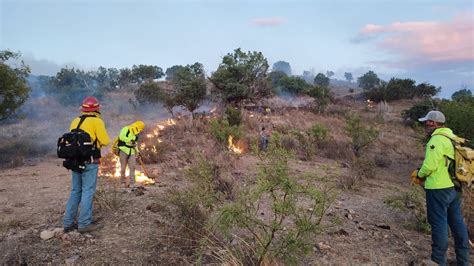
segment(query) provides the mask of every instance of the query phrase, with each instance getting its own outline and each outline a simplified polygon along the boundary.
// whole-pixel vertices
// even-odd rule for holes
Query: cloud
[[[474,13],[459,13],[450,21],[441,22],[433,21],[403,22],[397,22],[387,25],[368,24],[360,30],[359,35],[352,41],[357,42],[375,40],[377,47],[391,54],[396,55],[398,59],[382,62],[385,66],[406,68],[435,67],[430,65],[437,64],[436,68],[472,68],[474,65]]]
[[[46,59],[37,59],[34,55],[30,53],[25,53],[27,54],[22,55],[22,59],[25,63],[25,64],[29,66],[31,71],[31,74],[36,75],[43,75],[52,76],[57,75],[55,74],[61,70],[59,69],[66,67],[70,68],[74,67],[75,68],[88,70],[76,63],[72,62],[60,64]]]
[[[287,21],[281,18],[256,18],[251,21],[251,24],[255,26],[277,26],[282,24],[286,22]]]

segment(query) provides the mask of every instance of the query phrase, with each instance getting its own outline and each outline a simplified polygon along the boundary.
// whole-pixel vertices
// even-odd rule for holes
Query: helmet
[[[100,111],[100,106],[98,101],[95,97],[89,96],[85,98],[82,103],[81,110],[83,112],[89,112]]]
[[[138,121],[134,122],[134,123],[130,125],[130,129],[134,135],[136,135],[140,133],[145,127],[145,125],[143,121]]]

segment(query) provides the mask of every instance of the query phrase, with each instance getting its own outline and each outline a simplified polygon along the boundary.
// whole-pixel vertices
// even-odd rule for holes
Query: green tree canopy
[[[272,67],[272,72],[282,72],[286,74],[287,76],[291,76],[292,74],[292,72],[291,67],[289,63],[285,61],[279,61],[275,63],[274,63]]]
[[[350,72],[345,72],[344,75],[345,79],[349,82],[351,82],[353,79],[352,73]]]
[[[381,80],[378,78],[377,74],[372,71],[369,71],[362,76],[358,78],[358,82],[359,86],[360,87],[366,90],[371,89],[380,85],[381,84]]]
[[[178,69],[184,68],[184,66],[180,65],[175,65],[171,67],[166,69],[165,75],[166,73],[166,78],[164,79],[168,80],[168,81],[173,79],[174,75]]]
[[[132,75],[135,81],[139,83],[141,83],[145,81],[150,81],[154,79],[158,79],[164,76],[164,74],[161,68],[157,66],[151,65],[145,65],[139,64],[141,65],[133,65],[132,70]]]
[[[244,99],[260,97],[270,94],[270,86],[269,82],[266,78],[266,74],[269,67],[267,60],[261,52],[242,52],[240,48],[238,48],[232,53],[227,54],[223,59],[217,70],[212,75],[210,79],[223,99],[224,100],[229,103],[237,103]]]
[[[322,87],[328,87],[331,80],[322,73],[318,73],[314,79],[314,85]]]
[[[30,72],[29,67],[25,65],[22,60],[18,67],[11,67],[5,62],[10,59],[18,61],[21,60],[21,54],[5,50],[2,51],[0,51],[0,121],[8,118],[15,114],[15,112],[29,97],[30,89],[27,84],[27,78]]]
[[[454,92],[451,96],[451,98],[453,101],[462,102],[473,102],[474,100],[474,98],[472,94],[472,91],[466,88]]]
[[[178,105],[182,105],[186,108],[192,113],[197,109],[204,98],[205,98],[207,91],[206,81],[204,68],[202,64],[197,62],[192,65],[188,65],[182,68],[180,68],[174,73],[172,81],[175,88],[176,94],[176,101]]]
[[[311,86],[303,79],[299,77],[294,77],[296,76],[289,77],[285,76],[280,79],[277,86],[277,90],[282,91],[286,91],[293,94],[297,94],[306,92]]]

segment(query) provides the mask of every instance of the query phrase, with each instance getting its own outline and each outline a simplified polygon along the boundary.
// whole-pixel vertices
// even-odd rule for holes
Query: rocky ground
[[[195,159],[195,151],[199,151],[206,156],[212,152],[215,159],[222,153],[227,153],[223,158],[231,166],[222,168],[222,174],[241,185],[248,181],[247,177],[255,176],[256,168],[260,161],[259,157],[249,152],[239,155],[230,153],[217,146],[201,125],[195,130],[191,124],[162,134],[159,140],[169,143],[167,150],[156,162],[147,164],[148,171],[160,182],[135,191],[117,189],[117,179],[102,174],[99,180],[94,219],[106,226],[102,230],[88,234],[81,234],[75,231],[66,234],[62,232],[62,218],[70,187],[70,174],[61,165],[61,161],[52,156],[27,162],[21,167],[0,170],[0,263],[9,265],[16,264],[67,264],[71,263],[90,264],[190,264],[194,262],[185,249],[173,246],[170,237],[176,237],[177,232],[173,232],[175,209],[169,207],[166,200],[168,191],[189,186],[190,182],[185,176],[184,171]],[[423,156],[423,148],[417,140],[415,131],[402,126],[399,116],[401,105],[386,113],[385,121],[379,125],[380,134],[378,143],[370,150],[373,157],[391,158],[375,169],[375,177],[361,180],[349,189],[338,186],[336,198],[326,214],[323,232],[315,237],[313,251],[306,258],[299,260],[300,264],[418,264],[430,256],[430,235],[406,227],[412,216],[386,204],[387,199],[415,189],[410,186],[408,177],[412,169],[421,163]],[[291,173],[295,175],[310,172],[333,179],[335,184],[354,174],[348,159],[333,155],[339,152],[350,152],[347,146],[342,145],[342,151],[335,148],[323,150],[308,161],[296,158],[290,162]],[[273,114],[269,121],[277,126],[281,124],[304,128],[316,120],[330,129],[335,142],[348,142],[344,137],[344,120],[336,115],[320,116],[292,109],[291,113]],[[364,106],[346,106],[362,113]],[[454,255],[452,242],[448,255],[452,263]],[[366,117],[374,116],[377,111],[367,111]],[[248,135],[257,134],[256,127]]]

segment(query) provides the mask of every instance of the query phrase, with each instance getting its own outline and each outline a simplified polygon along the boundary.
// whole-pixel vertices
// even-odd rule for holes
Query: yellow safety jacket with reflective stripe
[[[83,112],[82,115],[93,115],[96,117],[87,117],[83,122],[79,128],[83,130],[90,135],[92,141],[95,142],[97,139],[96,147],[100,149],[102,147],[107,146],[110,142],[110,140],[105,127],[105,125],[99,113],[94,112]],[[81,117],[77,117],[70,123],[70,130],[76,129]]]
[[[132,130],[130,130],[130,126],[126,126],[121,129],[119,136],[119,141],[124,142],[125,146],[119,144],[119,149],[123,152],[128,155],[132,155],[136,153],[135,148],[135,143],[133,143],[137,141],[137,135],[133,134]]]
[[[450,139],[444,136],[436,135],[440,133],[455,136],[450,128],[438,128],[433,133],[426,147],[425,158],[421,167],[417,174],[421,178],[426,178],[424,185],[425,189],[440,189],[454,187],[454,184],[451,179],[448,169],[450,164],[454,158],[454,148]]]

